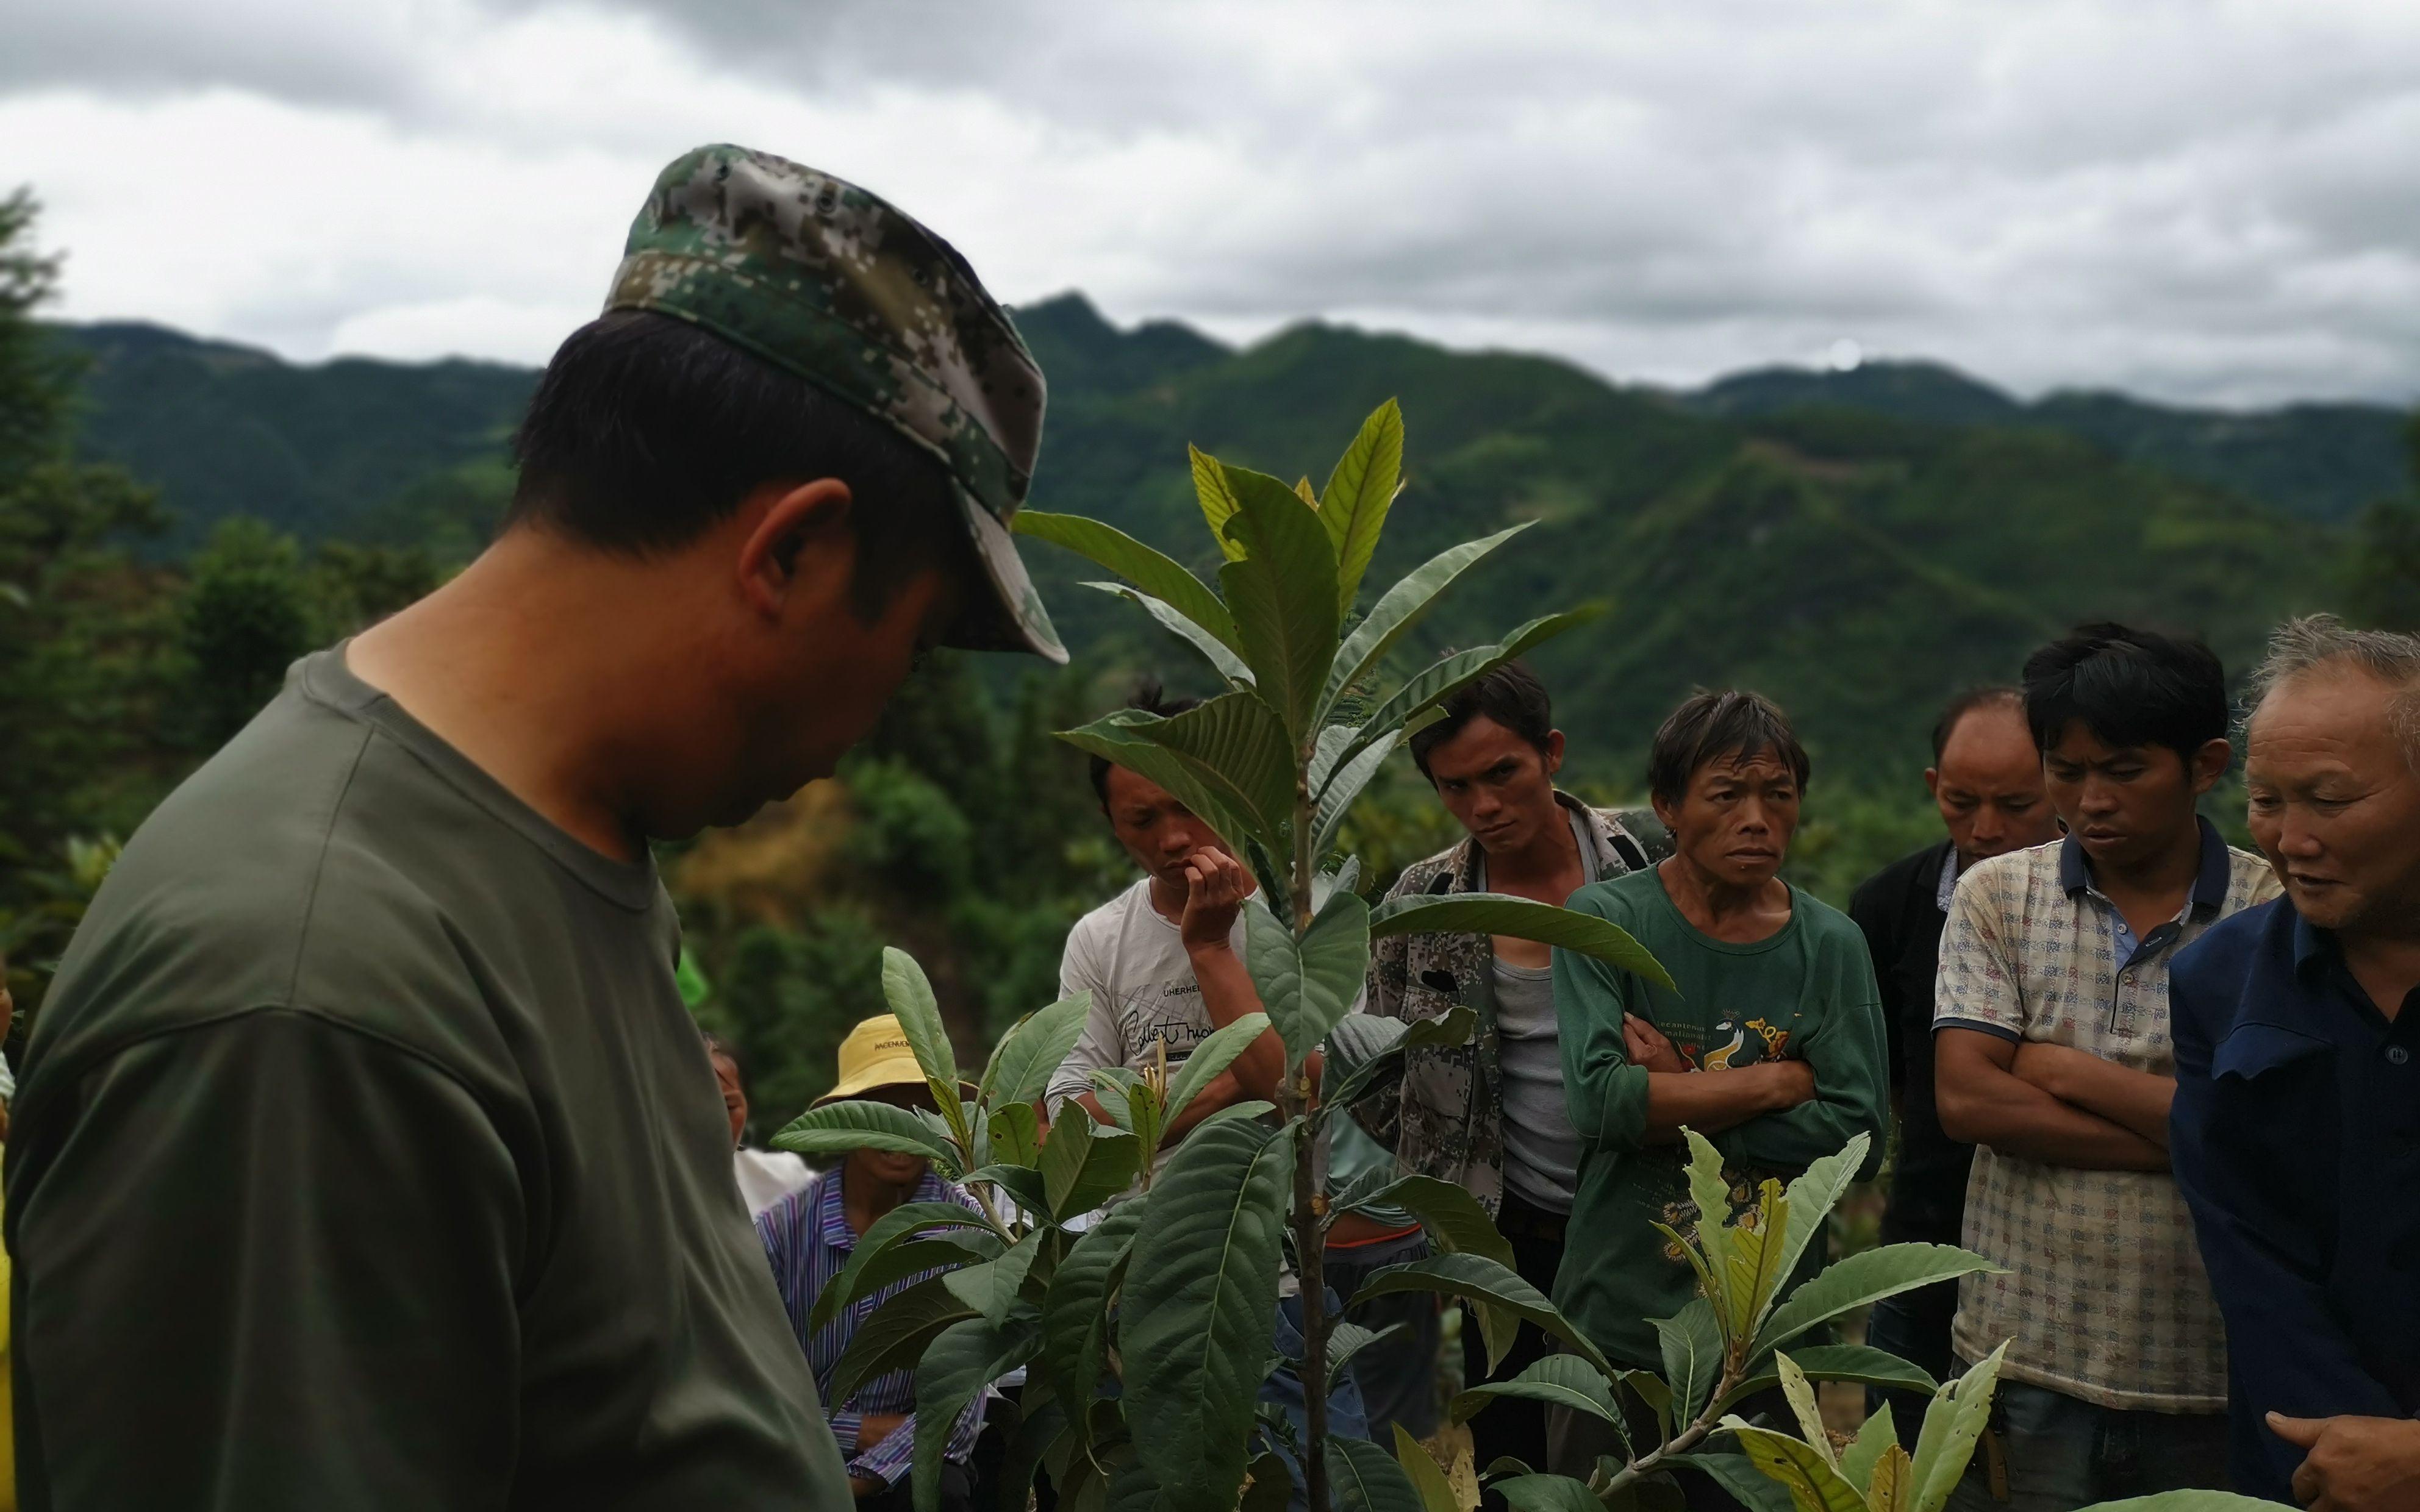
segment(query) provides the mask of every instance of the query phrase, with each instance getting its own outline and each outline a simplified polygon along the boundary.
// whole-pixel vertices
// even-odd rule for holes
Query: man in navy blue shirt
[[[2335,1512],[2420,1509],[2420,637],[2348,630],[2326,616],[2291,622],[2278,632],[2257,681],[2246,772],[2251,830],[2286,889],[2284,897],[2220,923],[2178,957],[2170,983],[2178,1087],[2172,1105],[2171,1155],[2227,1328],[2234,1478],[2240,1490]]]

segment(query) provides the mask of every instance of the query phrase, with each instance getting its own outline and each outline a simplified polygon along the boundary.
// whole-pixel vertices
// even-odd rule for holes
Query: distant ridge
[[[1012,312],[1045,369],[1051,395],[1032,507],[1099,517],[1212,577],[1217,570],[1184,460],[1188,441],[1239,464],[1317,483],[1365,413],[1391,396],[1404,407],[1409,486],[1370,580],[1380,584],[1450,544],[1526,521],[1533,528],[1470,576],[1406,644],[1406,655],[1471,643],[1550,604],[1605,601],[1606,617],[1539,654],[1579,777],[1635,790],[1640,754],[1656,721],[1694,686],[1757,687],[1783,700],[1817,757],[1818,785],[1887,786],[1910,778],[1938,701],[1962,685],[2013,677],[2026,651],[2067,624],[2106,615],[2198,631],[2240,668],[2281,614],[2336,606],[2350,512],[2405,488],[2398,413],[2379,406],[2300,406],[2245,415],[2170,409],[2111,394],[2058,393],[2031,404],[1936,363],[1870,363],[1848,373],[1761,369],[1683,393],[1610,383],[1559,358],[1460,351],[1408,337],[1308,321],[1235,349],[1172,321],[1119,328],[1078,293]],[[474,550],[509,491],[505,447],[536,377],[531,370],[468,362],[408,364],[350,358],[312,366],[138,323],[58,328],[93,363],[85,447],[158,486],[180,522],[161,554],[185,550],[227,514],[252,513],[302,538],[418,546],[456,561]],[[1200,690],[1193,655],[1086,581],[1100,572],[1057,548],[1032,546],[1026,556],[1063,635],[1100,693],[1140,671]]]
[[[2047,426],[2089,440],[2124,459],[2152,465],[2244,493],[2298,517],[2322,520],[2347,520],[2373,501],[2397,495],[2406,486],[2406,411],[2377,404],[2301,402],[2268,410],[2238,411],[2163,406],[2110,391],[2058,390],[2029,405],[1943,363],[1871,361],[1843,372],[1776,366],[1731,375],[1680,398],[1699,412],[1735,417],[1765,417],[1806,407],[1854,409],[1922,424]]]

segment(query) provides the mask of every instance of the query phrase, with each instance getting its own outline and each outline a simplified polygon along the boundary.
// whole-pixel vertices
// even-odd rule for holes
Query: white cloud
[[[0,69],[0,182],[30,180],[50,207],[46,237],[70,250],[67,315],[147,316],[307,357],[341,350],[541,360],[601,291],[626,222],[659,163],[701,140],[737,139],[825,166],[882,192],[954,240],[1009,301],[1082,286],[1119,317],[1172,315],[1235,337],[1316,314],[1476,345],[1552,349],[1618,377],[1682,382],[1767,361],[1820,362],[1843,338],[1870,353],[1935,355],[2017,388],[2113,383],[2181,399],[2420,393],[2420,201],[2407,182],[2420,116],[2420,11],[2403,4],[2061,0],[2003,4],[1498,0],[1487,7],[1249,0],[1129,7],[910,0],[628,0],[576,6],[539,0],[241,0],[200,13],[159,0],[89,0],[28,28]]]

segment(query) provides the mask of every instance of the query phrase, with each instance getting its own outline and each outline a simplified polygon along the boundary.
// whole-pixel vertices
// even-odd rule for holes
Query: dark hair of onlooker
[[[1503,664],[1459,689],[1440,705],[1442,717],[1414,733],[1408,741],[1412,759],[1423,777],[1429,777],[1428,756],[1436,747],[1452,738],[1474,718],[1484,716],[1544,752],[1553,728],[1550,698],[1544,686],[1526,665],[1516,659]]]
[[[2228,705],[2223,668],[2217,656],[2198,639],[2172,637],[2106,622],[2085,625],[2030,656],[2023,668],[2026,718],[2037,748],[2047,751],[2071,722],[2081,721],[2099,741],[2114,748],[2159,747],[2176,751],[2188,765],[2203,746],[2228,733]]]
[[[1140,683],[1122,707],[1165,717],[1171,717],[1200,706],[1203,700],[1191,697],[1168,697],[1155,679]],[[1106,813],[1108,775],[1113,764],[1104,757],[1094,754],[1089,757],[1089,776],[1098,802]]]
[[[2023,688],[2006,685],[1992,685],[1972,687],[1956,695],[1944,708],[1931,732],[1932,755],[1937,765],[1959,724],[1966,716],[1983,709],[2005,706],[2024,717],[2024,695]]]
[[[613,311],[573,332],[553,354],[513,441],[520,475],[504,524],[531,526],[605,550],[640,558],[677,549],[726,517],[760,484],[837,478],[850,487],[858,559],[849,602],[861,619],[874,620],[916,572],[938,565],[961,577],[978,572],[965,521],[939,462],[868,414],[686,322],[650,311]]]
[[[1684,701],[1660,726],[1652,742],[1647,777],[1652,797],[1675,806],[1684,798],[1695,773],[1715,762],[1743,761],[1769,752],[1788,767],[1803,794],[1811,778],[1811,764],[1786,714],[1764,695],[1744,690],[1700,691]]]
[[[745,1064],[734,1047],[721,1036],[710,1030],[701,1029],[701,1037],[711,1059],[717,1057],[726,1060],[731,1064],[742,1088],[743,1096],[750,1092],[749,1079]]]

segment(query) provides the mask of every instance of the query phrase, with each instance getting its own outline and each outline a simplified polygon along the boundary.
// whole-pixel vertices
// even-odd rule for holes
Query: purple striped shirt
[[[907,1277],[853,1303],[818,1330],[808,1327],[815,1301],[828,1283],[845,1266],[860,1238],[847,1222],[843,1202],[841,1167],[835,1166],[766,1210],[755,1221],[795,1335],[807,1357],[827,1407],[829,1424],[845,1451],[857,1443],[861,1417],[868,1414],[905,1413],[906,1421],[877,1443],[859,1448],[846,1465],[849,1474],[895,1484],[911,1469],[915,1398],[913,1370],[901,1368],[864,1381],[845,1404],[830,1401],[830,1373],[857,1329],[879,1305],[934,1273]],[[956,1421],[944,1447],[945,1458],[964,1464],[970,1458],[983,1422],[985,1394],[978,1393]],[[975,1201],[960,1188],[929,1170],[908,1201],[953,1201],[975,1210]]]

